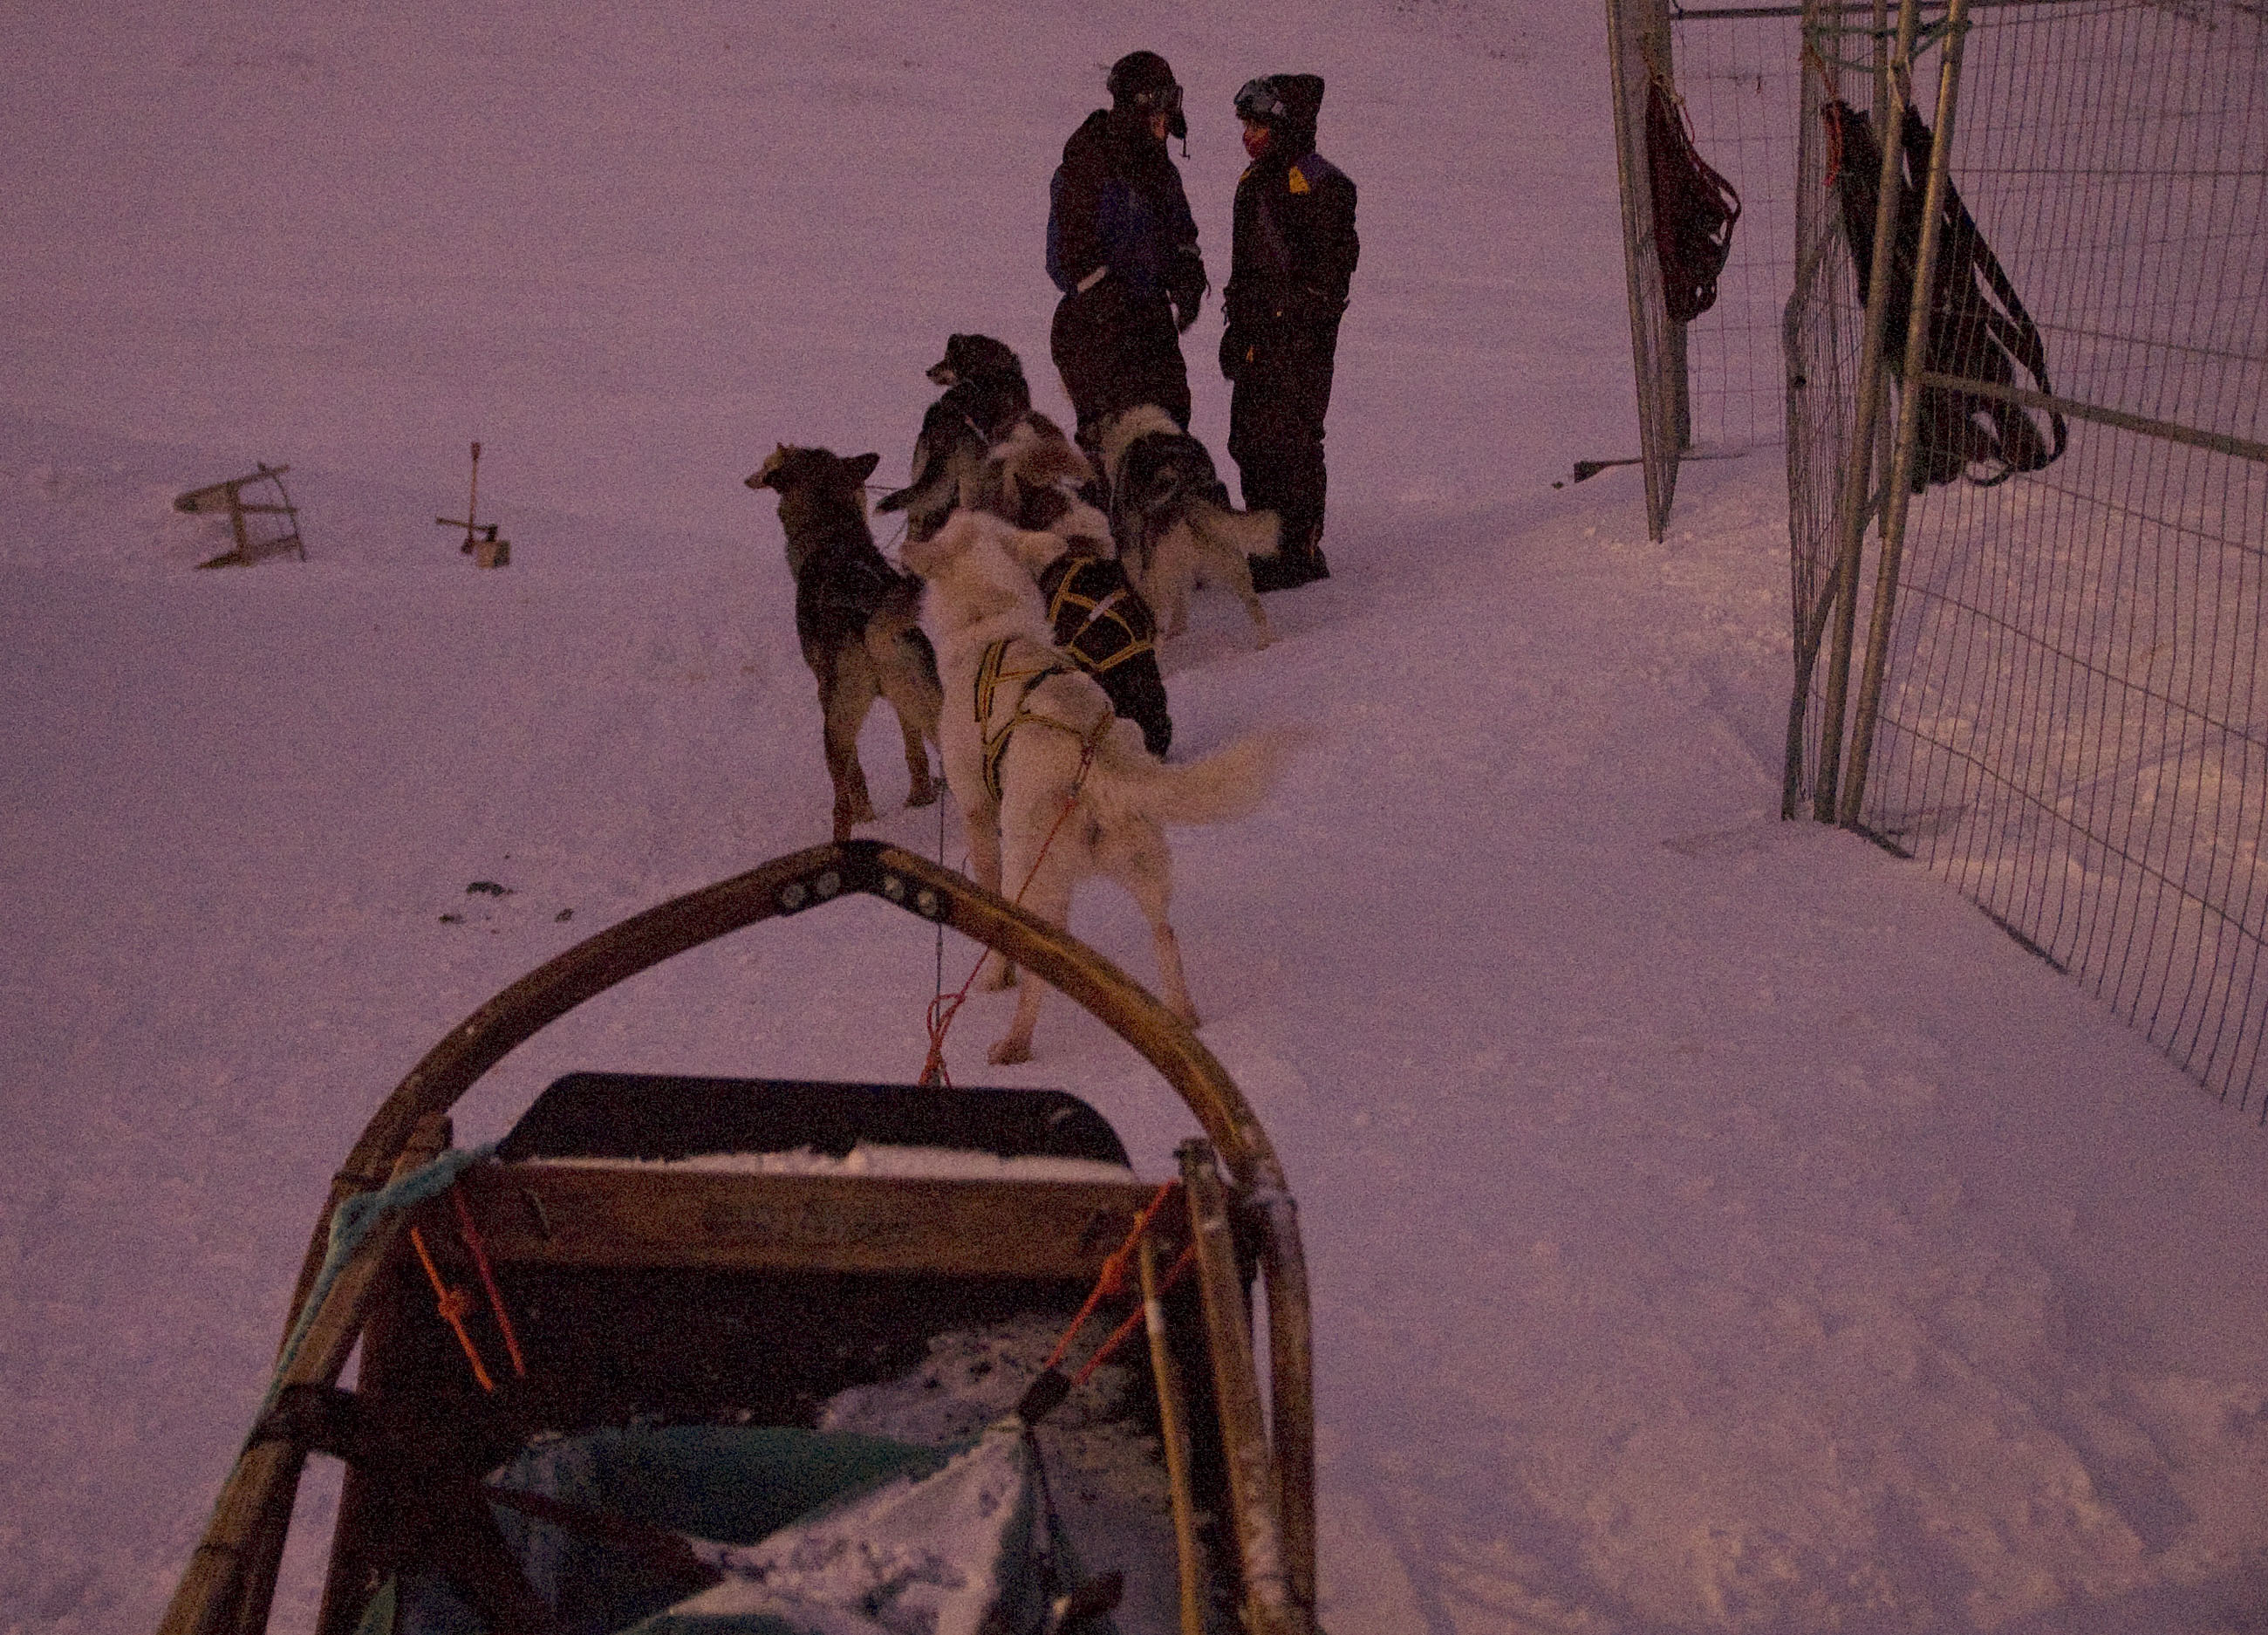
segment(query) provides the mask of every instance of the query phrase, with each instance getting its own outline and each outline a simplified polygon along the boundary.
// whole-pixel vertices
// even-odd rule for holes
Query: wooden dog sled
[[[381,1106],[342,1167],[306,1255],[276,1377],[161,1624],[159,1635],[260,1635],[266,1630],[301,1470],[311,1450],[347,1462],[316,1635],[784,1635],[867,1628],[1029,1635],[1145,1629],[1313,1635],[1315,1577],[1310,1340],[1304,1264],[1293,1205],[1269,1140],[1227,1073],[1188,1027],[1101,955],[959,875],[894,847],[857,840],[804,851],[642,913],[566,952],[507,989],[446,1035]],[[445,1114],[502,1057],[571,1008],[656,963],[743,927],[865,893],[953,928],[1035,972],[1111,1027],[1174,1086],[1205,1134],[1182,1145],[1179,1177],[1163,1187],[1136,1182],[1108,1123],[1068,1094],[574,1073],[553,1085],[492,1152],[453,1150]],[[1154,1583],[1127,1583],[1110,1535],[1072,1541],[1046,1448],[1061,1419],[1141,1447],[1164,1498],[1148,1509]],[[925,1443],[843,1428],[844,1403],[936,1403],[946,1350],[977,1333],[989,1349],[965,1372],[982,1424]],[[1119,1393],[1061,1409],[1076,1362],[1116,1330]],[[1083,1337],[1059,1364],[994,1345],[1001,1333]],[[1265,1392],[1253,1351],[1256,1311],[1267,1344]],[[354,1389],[337,1385],[359,1344]]]
[[[270,468],[259,461],[254,473],[192,490],[177,496],[172,504],[175,511],[189,514],[225,514],[229,519],[233,541],[232,549],[198,563],[200,569],[252,564],[264,557],[290,550],[303,563],[307,557],[298,527],[298,512],[281,479],[291,470],[288,466]],[[255,538],[248,517],[283,518],[281,524],[267,524],[265,537]],[[275,492],[272,500],[247,500],[242,490],[264,484]]]

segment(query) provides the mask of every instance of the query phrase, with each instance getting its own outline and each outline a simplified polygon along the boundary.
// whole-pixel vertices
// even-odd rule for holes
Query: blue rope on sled
[[[254,1434],[276,1404],[284,1383],[338,1274],[357,1254],[371,1232],[386,1215],[444,1195],[467,1168],[494,1155],[495,1142],[476,1147],[446,1151],[426,1165],[375,1190],[356,1195],[341,1202],[331,1216],[326,1258],[279,1356],[259,1410],[254,1418]]]

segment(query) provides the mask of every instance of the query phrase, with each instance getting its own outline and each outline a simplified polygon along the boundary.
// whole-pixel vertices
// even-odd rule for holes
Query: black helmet
[[[1233,108],[1240,118],[1272,126],[1282,122],[1286,117],[1288,110],[1273,77],[1261,77],[1247,81],[1233,97]]]
[[[1168,135],[1185,139],[1188,126],[1182,110],[1182,90],[1166,59],[1153,51],[1138,50],[1123,56],[1111,66],[1106,83],[1115,109],[1147,115],[1163,113],[1167,116]]]
[[[1283,134],[1292,144],[1312,144],[1325,82],[1318,76],[1294,73],[1266,76],[1249,80],[1234,94],[1233,107],[1238,117],[1260,123]]]

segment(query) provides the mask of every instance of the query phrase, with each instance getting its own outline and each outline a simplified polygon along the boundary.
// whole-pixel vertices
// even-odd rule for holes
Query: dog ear
[[[842,462],[854,482],[863,483],[871,476],[879,465],[880,457],[879,453],[869,453],[854,457]]]

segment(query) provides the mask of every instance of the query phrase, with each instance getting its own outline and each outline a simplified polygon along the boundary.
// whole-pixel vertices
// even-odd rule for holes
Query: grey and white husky
[[[1267,615],[1253,586],[1248,558],[1272,556],[1278,549],[1280,522],[1275,512],[1236,511],[1203,442],[1183,431],[1163,409],[1144,403],[1105,417],[1096,434],[1108,485],[1111,527],[1129,575],[1160,618],[1168,638],[1186,629],[1190,593],[1202,582],[1228,589],[1243,603],[1263,649],[1273,640]]]

